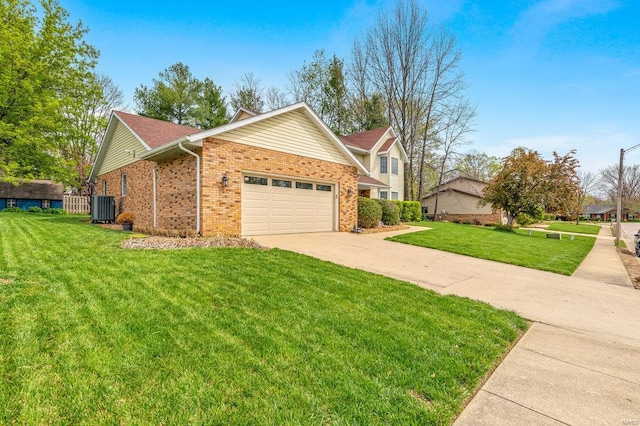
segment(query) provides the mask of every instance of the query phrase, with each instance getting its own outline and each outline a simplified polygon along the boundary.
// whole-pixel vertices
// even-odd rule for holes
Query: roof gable
[[[319,159],[354,166],[362,173],[369,175],[368,171],[363,165],[343,143],[313,111],[306,103],[301,102],[286,107],[260,114],[182,138],[145,154],[144,158],[151,158],[164,152],[181,142],[197,146],[201,146],[203,140],[212,137],[231,140],[230,141]]]
[[[362,132],[339,137],[348,147],[351,147],[366,151],[371,151],[381,139],[391,128],[390,126],[386,126]]]
[[[157,148],[181,137],[190,135],[202,132],[202,130],[193,127],[155,119],[118,111],[113,112],[121,121],[151,149]]]

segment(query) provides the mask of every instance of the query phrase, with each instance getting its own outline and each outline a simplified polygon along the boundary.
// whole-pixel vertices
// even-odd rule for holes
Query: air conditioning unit
[[[100,222],[107,223],[113,223],[115,220],[115,200],[113,196],[93,196],[91,200],[91,217],[92,223],[96,223]]]

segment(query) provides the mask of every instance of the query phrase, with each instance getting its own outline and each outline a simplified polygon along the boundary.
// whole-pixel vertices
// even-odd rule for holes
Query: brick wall
[[[340,231],[349,231],[357,221],[357,170],[354,166],[342,165],[290,154],[214,139],[206,139],[204,143],[204,148],[195,152],[202,156],[201,204],[201,228],[203,235],[239,235],[241,231],[241,205],[242,171],[250,171],[341,183],[337,187],[339,204],[338,221]],[[180,233],[193,233],[196,228],[196,159],[188,154],[183,154],[177,157],[159,162],[139,161],[97,177],[96,185],[97,194],[102,195],[103,180],[107,180],[107,195],[115,196],[117,213],[127,211],[136,214],[135,228],[142,230],[153,230],[153,168],[157,171],[157,230],[174,230]],[[127,174],[127,196],[121,196],[121,176]],[[223,187],[221,183],[224,173],[230,181],[228,187]],[[346,193],[349,188],[353,191],[351,197]]]
[[[491,214],[446,214],[446,220],[450,222],[457,219],[462,223],[465,222],[469,222],[473,224],[478,224],[493,223],[498,224],[502,223],[501,220],[501,213],[497,211]],[[439,215],[443,219],[443,218]]]
[[[353,166],[344,165],[235,143],[218,139],[210,138],[204,141],[203,162],[206,166],[203,172],[203,207],[204,214],[202,226],[204,235],[221,234],[237,235],[241,233],[241,209],[242,171],[249,171],[341,183],[337,187],[339,204],[338,221],[340,231],[349,231],[357,221],[357,169]],[[221,180],[225,173],[230,181],[228,187],[222,187]],[[353,191],[351,197],[346,193],[349,188]]]

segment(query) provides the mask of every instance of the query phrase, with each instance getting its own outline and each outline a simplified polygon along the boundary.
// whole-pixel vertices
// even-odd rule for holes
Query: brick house
[[[357,177],[370,174],[360,161],[305,103],[298,103],[287,107],[260,114],[245,110],[239,111],[228,124],[209,130],[203,130],[117,111],[113,112],[90,175],[90,181],[95,184],[96,194],[115,196],[117,213],[126,211],[136,214],[135,227],[139,230],[170,230],[183,233],[242,235],[350,230],[357,221]]]
[[[438,195],[438,212],[435,212],[435,203],[437,188],[431,191],[427,196],[423,197],[421,201],[423,213],[433,219],[436,213],[439,219],[451,220],[458,220],[462,222],[481,223],[479,224],[492,223],[504,223],[504,215],[501,209],[494,211],[490,204],[482,205],[479,203],[483,198],[483,191],[488,183],[467,177],[458,177],[442,184],[440,187]]]

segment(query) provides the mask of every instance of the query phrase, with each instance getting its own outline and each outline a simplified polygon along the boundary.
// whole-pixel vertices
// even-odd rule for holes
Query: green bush
[[[378,226],[382,218],[382,208],[380,204],[376,200],[364,197],[358,197],[358,226],[364,228],[372,228]]]
[[[28,214],[29,213],[41,213],[43,212],[42,208],[41,208],[37,206],[32,206],[27,209]]]
[[[380,205],[382,209],[382,215],[381,219],[384,225],[397,225],[400,221],[400,210],[397,205],[390,201],[381,199],[377,200]]]
[[[395,200],[392,202],[399,207],[400,211],[400,220],[403,222],[420,221],[422,218],[422,210],[420,202],[416,201],[401,201]]]
[[[556,215],[554,214],[545,214],[544,216],[544,220],[547,221],[551,221],[556,220]]]
[[[496,224],[495,226],[495,230],[502,231],[510,232],[514,232],[514,227],[512,226],[500,224]]]
[[[18,213],[23,213],[24,211],[24,210],[18,207],[10,207],[2,210],[3,212]]]
[[[66,209],[61,208],[48,208],[43,210],[44,213],[55,215],[65,215],[69,213],[65,210]]]
[[[452,222],[456,224],[460,224],[460,220],[456,218],[457,219],[453,219]]]

